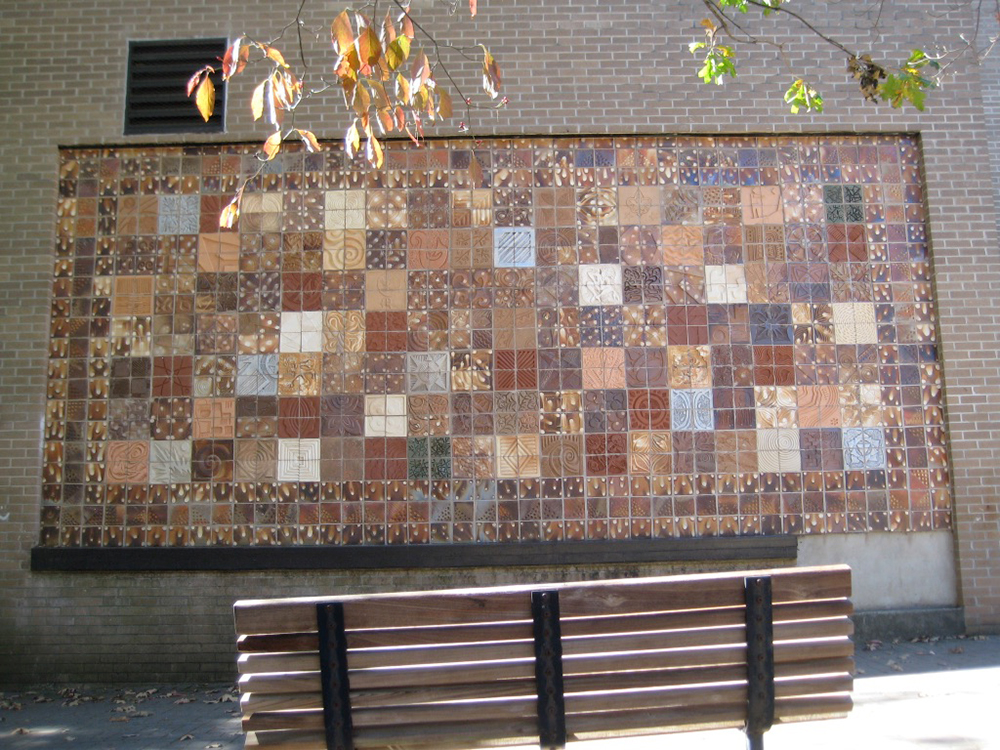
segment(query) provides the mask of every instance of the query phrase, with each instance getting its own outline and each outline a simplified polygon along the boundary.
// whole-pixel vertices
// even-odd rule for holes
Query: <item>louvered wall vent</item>
[[[124,134],[179,133],[183,132],[204,133],[224,131],[225,96],[226,90],[219,71],[212,76],[216,89],[216,105],[210,121],[205,122],[197,110],[193,100],[186,95],[186,82],[195,72],[207,64],[220,68],[219,59],[225,54],[227,39],[198,39],[130,42],[129,51]]]

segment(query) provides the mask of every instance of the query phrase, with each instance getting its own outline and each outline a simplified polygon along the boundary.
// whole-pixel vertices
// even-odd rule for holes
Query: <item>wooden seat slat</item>
[[[402,690],[383,690],[353,691],[352,704],[358,707],[377,705],[405,705],[410,703],[458,700],[478,697],[487,698],[509,697],[523,692],[530,682],[507,681],[482,685],[467,685],[413,688]],[[617,676],[617,686],[624,688],[636,688],[716,682],[737,681],[745,677],[745,667],[741,665],[730,665],[720,667],[692,668],[624,673]],[[284,694],[249,693],[242,697],[241,705],[245,714],[261,711],[272,711],[322,708],[322,696],[320,692]],[[776,665],[776,680],[778,684],[795,677],[834,674],[851,674],[854,660],[846,657],[802,663],[794,662]],[[599,689],[606,684],[607,675],[589,676],[566,677],[565,684],[567,692],[580,692]]]
[[[604,690],[576,694],[568,691],[565,698],[567,721],[572,715],[621,710],[644,710],[665,707],[702,706],[746,700],[745,674],[743,681],[717,682],[693,685],[660,687],[655,689],[624,689],[611,682]],[[533,717],[537,711],[536,697],[530,693],[519,698],[499,700],[481,700],[381,707],[368,709],[357,707],[353,714],[354,727],[385,727],[442,722],[456,722]],[[323,712],[320,708],[277,713],[257,712],[245,718],[243,723],[245,731],[292,728],[297,729],[323,728]],[[829,675],[824,677],[783,680],[777,684],[777,698],[849,692],[852,682],[849,675]]]
[[[667,708],[654,710],[609,712],[579,715],[567,719],[567,730],[573,739],[597,739],[612,736],[631,736],[715,728],[737,728],[742,726],[745,715],[745,704],[739,702],[728,705],[699,706],[692,709]],[[496,736],[489,733],[493,726],[480,726],[480,732],[474,732],[475,725],[414,726],[403,732],[396,730],[360,730],[355,737],[355,747],[368,749],[398,747],[456,750],[476,746],[478,733],[481,741]],[[805,699],[779,699],[776,704],[776,718],[781,722],[840,717],[849,713],[853,703],[848,695],[832,695]],[[256,732],[248,735],[246,748],[287,748],[297,750],[325,750],[325,740],[321,731],[286,730],[273,732]],[[500,725],[511,732],[507,739],[489,743],[494,746],[531,743],[535,724],[527,720],[521,725],[513,728],[508,721]]]

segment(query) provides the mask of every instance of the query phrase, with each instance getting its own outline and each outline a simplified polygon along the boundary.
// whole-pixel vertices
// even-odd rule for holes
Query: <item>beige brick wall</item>
[[[0,367],[0,625],[0,679],[25,680],[220,676],[231,672],[230,601],[250,587],[258,594],[382,587],[397,588],[468,581],[468,573],[324,574],[73,575],[29,573],[28,552],[37,541],[42,414],[56,191],[57,145],[152,142],[121,135],[127,40],[265,32],[288,21],[291,3],[216,2],[210,6],[188,0],[153,3],[38,0],[32,3],[5,3],[0,56],[4,71],[4,135],[0,145],[0,316],[3,327]],[[475,35],[489,41],[503,69],[512,106],[496,115],[483,114],[476,123],[482,133],[631,133],[920,132],[923,143],[952,449],[957,551],[962,599],[971,631],[1000,628],[1000,517],[997,512],[998,466],[995,455],[1000,429],[1000,329],[994,295],[1000,284],[996,223],[980,77],[975,69],[960,70],[946,88],[934,95],[927,113],[900,112],[863,103],[826,48],[811,39],[790,49],[785,62],[745,52],[740,81],[720,89],[698,85],[685,44],[696,35],[700,3],[536,2],[483,2]],[[899,55],[928,38],[907,38],[907,32],[929,27],[950,40],[968,26],[961,18],[930,19],[926,12],[941,6],[930,1],[887,4],[883,24]],[[833,71],[823,88],[829,111],[818,117],[791,117],[779,98],[790,79],[814,68]],[[820,2],[824,28],[847,34],[862,48],[872,36],[855,21],[856,2]],[[234,87],[228,134],[207,140],[244,140],[256,136],[239,104],[250,92],[246,82]],[[337,107],[314,106],[301,114],[321,136],[336,137],[345,123]],[[534,571],[483,572],[479,580],[558,576]],[[429,23],[446,35],[457,20],[431,18]]]

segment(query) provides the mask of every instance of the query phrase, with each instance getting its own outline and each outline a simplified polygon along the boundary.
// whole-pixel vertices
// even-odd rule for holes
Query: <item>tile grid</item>
[[[238,233],[218,233],[214,218],[248,158],[242,146],[62,151],[43,479],[42,544],[72,546],[317,543],[400,543],[937,529],[951,526],[941,386],[916,143],[907,137],[856,137],[548,139],[486,142],[476,156],[488,167],[483,185],[468,184],[468,142],[431,142],[420,152],[393,147],[384,173],[358,171],[338,153],[283,156],[248,196]]]

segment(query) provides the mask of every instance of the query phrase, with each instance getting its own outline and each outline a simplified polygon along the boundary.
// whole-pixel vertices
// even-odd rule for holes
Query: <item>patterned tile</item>
[[[322,311],[309,311],[307,312],[281,312],[279,351],[283,353],[310,352],[323,352],[323,341],[324,317]]]
[[[239,235],[225,232],[221,233],[200,233],[197,255],[197,261],[198,271],[211,273],[228,272],[235,272],[239,270],[239,260],[240,246]]]
[[[497,227],[494,231],[494,266],[499,267],[515,267],[522,268],[535,266],[535,234],[534,229],[527,227]]]
[[[282,482],[320,482],[320,439],[292,438],[278,440],[277,463],[277,481]]]
[[[798,429],[782,429],[757,429],[757,454],[759,471],[767,473],[801,472],[801,458]]]
[[[538,435],[517,435],[513,436],[496,436],[497,477],[501,478],[513,478],[536,477],[540,475],[540,443]]]
[[[741,202],[743,210],[743,221],[744,225],[769,224],[784,224],[780,188],[776,186],[741,187]]]
[[[160,195],[159,200],[157,234],[162,235],[185,235],[198,234],[200,225],[200,199],[198,195]]]
[[[834,335],[838,344],[879,344],[875,310],[874,304],[861,302],[833,302],[832,306]]]
[[[245,482],[258,483],[278,481],[277,468],[278,442],[274,440],[236,440],[234,480],[238,482]]]
[[[332,271],[363,270],[366,266],[365,233],[363,229],[328,229],[323,236],[323,245],[322,266],[325,271]]]
[[[145,441],[110,441],[107,446],[106,457],[106,475],[108,484],[142,484],[148,482],[149,464],[149,443]]]
[[[711,389],[699,388],[687,390],[670,390],[671,429],[677,431],[698,431],[711,430],[715,429],[713,410],[713,394]]]
[[[366,309],[376,311],[405,311],[407,307],[407,276],[405,270],[368,270],[365,276],[365,291]]]
[[[329,230],[362,230],[366,228],[365,217],[366,204],[364,191],[358,190],[331,190],[325,192],[324,215],[324,229]]]
[[[883,429],[863,427],[859,428],[848,427],[843,429],[844,466],[846,470],[858,470],[881,469],[886,467],[886,449]]]
[[[593,265],[580,265],[579,270],[579,294],[580,304],[588,306],[621,305],[623,301],[622,272],[621,266],[616,264],[595,264]]]
[[[371,437],[405,437],[407,433],[407,397],[403,395],[387,395],[383,396],[365,396],[365,435]]]
[[[276,353],[262,355],[239,355],[237,359],[237,369],[236,392],[237,396],[274,396],[278,393],[279,357]]]
[[[149,465],[149,481],[153,484],[174,484],[190,482],[192,478],[192,445],[190,440],[154,440],[150,442]]]
[[[449,391],[450,379],[450,358],[447,352],[436,352],[420,353],[407,353],[407,368],[409,393],[445,393]]]
[[[234,438],[235,428],[235,398],[218,399],[195,399],[193,403],[192,436],[197,439],[205,438],[218,439]]]

